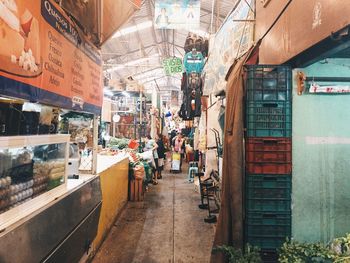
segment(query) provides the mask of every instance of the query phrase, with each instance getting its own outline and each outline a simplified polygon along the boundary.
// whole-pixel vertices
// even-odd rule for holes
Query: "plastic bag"
[[[144,178],[145,174],[145,170],[143,165],[138,165],[133,168],[134,176],[136,180],[142,180]]]

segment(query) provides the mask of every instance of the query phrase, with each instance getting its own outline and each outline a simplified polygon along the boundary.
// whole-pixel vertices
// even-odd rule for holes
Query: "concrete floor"
[[[165,263],[174,263],[209,262],[211,250],[215,229],[214,225],[205,223],[203,220],[207,215],[207,211],[198,209],[198,205],[200,202],[200,197],[198,193],[194,191],[194,184],[187,182],[185,174],[173,174],[165,173],[162,180],[160,180],[158,185],[149,187],[149,191],[145,195],[145,201],[133,203],[129,202],[126,209],[122,213],[99,250],[92,262],[95,263]]]

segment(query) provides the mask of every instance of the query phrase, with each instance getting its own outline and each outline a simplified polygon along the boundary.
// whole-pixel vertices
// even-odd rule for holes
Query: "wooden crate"
[[[135,179],[137,180],[130,180],[129,183],[129,201],[135,201],[133,202],[143,201],[144,199],[144,193],[143,180],[139,180]]]

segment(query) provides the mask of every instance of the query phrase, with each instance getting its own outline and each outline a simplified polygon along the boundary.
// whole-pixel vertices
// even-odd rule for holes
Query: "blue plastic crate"
[[[291,102],[277,102],[271,101],[267,102],[256,102],[248,101],[246,104],[246,119],[247,137],[291,137],[292,133],[292,111]]]

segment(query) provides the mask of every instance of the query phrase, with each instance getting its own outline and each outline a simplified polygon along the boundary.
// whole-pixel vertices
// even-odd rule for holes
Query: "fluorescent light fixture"
[[[41,112],[41,107],[40,105],[36,103],[24,102],[22,109],[22,111],[37,112]]]
[[[15,99],[11,99],[6,97],[0,97],[0,100],[8,101],[12,101]]]
[[[121,93],[126,97],[130,97],[130,94],[128,92],[124,91]]]
[[[137,31],[140,31],[149,28],[153,26],[153,22],[149,20],[144,22],[143,22],[134,26],[131,26],[117,31],[112,37],[113,38],[117,38],[121,36],[124,36],[128,34],[133,33]]]
[[[138,59],[130,61],[124,64],[119,64],[114,66],[109,69],[105,70],[109,73],[120,70],[120,69],[124,69],[125,67],[130,66],[136,65],[140,63],[148,61],[153,58],[161,56],[157,53],[152,55],[151,56]]]
[[[104,88],[104,95],[111,96],[113,96],[114,95],[112,91],[110,89],[106,88]]]
[[[122,64],[118,65],[117,65],[113,67],[106,70],[109,74],[110,73],[116,71],[117,71],[124,68],[125,66]]]

